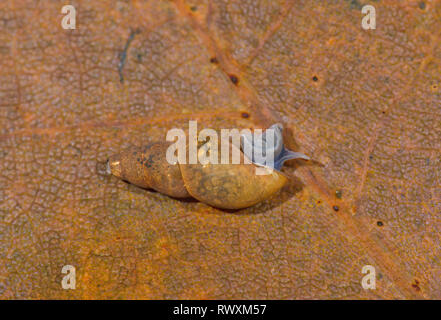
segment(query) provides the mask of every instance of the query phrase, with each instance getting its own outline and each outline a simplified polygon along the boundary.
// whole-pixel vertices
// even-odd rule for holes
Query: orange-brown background
[[[221,298],[289,299],[314,298],[346,299],[411,298],[441,298],[440,266],[441,190],[441,1],[291,1],[287,0],[123,1],[70,1],[77,8],[77,30],[61,29],[61,8],[66,1],[5,0],[0,2],[0,298],[102,298],[106,299]],[[198,120],[201,127],[262,127],[281,120],[287,130],[287,145],[309,155],[317,162],[306,165],[292,164],[283,170],[293,178],[280,194],[254,207],[229,214],[197,202],[180,201],[132,186],[104,173],[102,162],[111,154],[127,146],[163,139],[168,128],[185,126],[189,119]],[[361,7],[368,2],[377,8],[377,30],[361,29]],[[377,272],[377,290],[366,291],[360,287],[362,265],[375,265]],[[74,265],[77,270],[77,290],[61,289],[62,265]],[[122,52],[128,42],[124,64],[120,65]],[[341,200],[334,192],[341,191]]]

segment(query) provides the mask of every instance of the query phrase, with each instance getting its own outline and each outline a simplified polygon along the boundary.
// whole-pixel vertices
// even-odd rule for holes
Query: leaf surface
[[[63,1],[8,0],[0,3],[0,294],[1,298],[162,299],[166,298],[192,299],[317,299],[441,298],[440,276],[441,176],[441,1],[369,1],[377,10],[377,27],[374,31],[361,29],[361,8],[367,1],[216,0],[184,1],[72,1],[77,11],[77,29],[61,29]],[[218,210],[196,201],[181,201],[133,186],[105,174],[103,161],[125,147],[163,140],[168,129],[186,127],[189,120],[198,120],[199,128],[266,127],[279,121],[285,125],[287,145],[314,158],[313,163],[293,163],[283,169],[292,179],[280,194],[254,207],[231,213]],[[376,290],[366,290],[361,287],[363,265],[374,265],[377,275]],[[74,265],[77,272],[77,289],[62,290],[63,265]]]

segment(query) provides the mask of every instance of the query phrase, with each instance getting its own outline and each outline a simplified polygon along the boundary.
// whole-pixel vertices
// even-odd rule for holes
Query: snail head
[[[106,168],[106,170],[107,174],[111,174],[116,176],[117,177],[122,178],[121,159],[119,158],[121,158],[120,154],[117,154],[113,155],[107,159]]]
[[[311,160],[309,157],[299,152],[295,152],[287,149],[284,144],[282,134],[283,126],[278,123],[273,125],[261,134],[247,135],[241,135],[241,148],[244,153],[249,159],[256,164],[264,166],[269,164],[265,160],[268,156],[272,156],[274,160],[273,163],[270,163],[271,168],[275,169],[280,171],[285,161],[293,159]],[[257,155],[261,155],[263,157],[255,156]]]

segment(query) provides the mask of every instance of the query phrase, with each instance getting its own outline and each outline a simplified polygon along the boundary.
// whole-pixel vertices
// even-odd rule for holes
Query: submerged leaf
[[[363,1],[262,0],[138,1],[74,1],[77,13],[76,29],[62,29],[61,1],[8,0],[0,2],[0,297],[5,298],[161,299],[166,298],[196,299],[407,298],[441,298],[441,262],[439,257],[441,237],[441,111],[441,1],[427,1],[423,7],[412,1],[371,1],[378,13],[375,30],[364,30],[361,25]],[[307,154],[313,160],[283,169],[292,179],[280,194],[254,207],[236,212],[222,212],[198,202],[182,201],[129,185],[105,173],[105,159],[122,149],[164,139],[168,128],[186,128],[189,120],[198,120],[199,128],[266,128],[277,121],[284,125],[286,147]],[[61,286],[63,265],[76,267],[76,290],[64,290]],[[363,266],[372,264],[376,271],[376,290],[362,289]]]

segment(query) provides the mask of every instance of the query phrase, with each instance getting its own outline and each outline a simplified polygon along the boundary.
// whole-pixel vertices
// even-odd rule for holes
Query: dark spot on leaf
[[[335,195],[338,199],[341,199],[342,197],[342,191],[340,190],[336,190]]]
[[[339,212],[339,206],[335,205],[333,206],[333,210],[337,212],[338,210]]]
[[[369,159],[372,160],[373,158],[373,156],[371,155],[369,155]]]
[[[421,288],[419,286],[420,283],[419,282],[416,278],[412,284],[412,287],[417,291],[421,291]]]
[[[242,118],[249,118],[250,116],[250,114],[246,112],[242,112],[241,115]]]
[[[197,6],[192,6],[191,5],[190,10],[194,12],[197,11],[198,7],[197,9]]]
[[[212,57],[210,60],[210,63],[217,64],[218,62],[217,58],[216,57]]]
[[[419,4],[419,8],[423,10],[426,8],[426,5],[424,1],[420,1]]]
[[[236,85],[238,84],[239,80],[237,77],[238,76],[233,75],[229,75],[229,77],[233,84]]]
[[[318,81],[318,77],[317,76],[313,76],[312,79],[315,83],[316,82]]]
[[[382,227],[384,224],[382,221],[377,221],[377,226]]]

